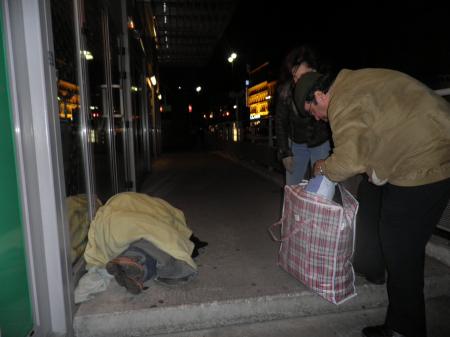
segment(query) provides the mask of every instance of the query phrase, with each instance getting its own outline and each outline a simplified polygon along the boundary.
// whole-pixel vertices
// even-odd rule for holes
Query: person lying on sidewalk
[[[104,206],[99,208],[89,230],[87,246],[84,255],[87,265],[87,269],[95,267],[105,268],[109,274],[113,275],[118,283],[132,293],[137,294],[145,289],[144,282],[154,279],[158,282],[168,285],[174,285],[188,282],[194,278],[198,273],[196,265],[192,258],[198,255],[198,250],[208,245],[194,236],[191,229],[187,226],[184,213],[160,198],[152,197],[145,194],[130,192],[124,192],[111,197]]]
[[[349,70],[343,69],[335,78],[314,72],[304,74],[296,84],[294,98],[297,108],[319,120],[329,121],[334,143],[333,153],[325,160],[316,161],[313,171],[315,175],[322,174],[332,181],[339,182],[357,174],[365,173],[373,184],[381,186],[382,192],[380,210],[380,219],[378,226],[382,262],[388,271],[387,290],[389,303],[384,325],[363,328],[363,336],[371,337],[396,336],[423,337],[427,336],[424,297],[424,275],[425,247],[449,200],[450,194],[450,104],[417,80],[401,72],[385,69],[371,69]]]

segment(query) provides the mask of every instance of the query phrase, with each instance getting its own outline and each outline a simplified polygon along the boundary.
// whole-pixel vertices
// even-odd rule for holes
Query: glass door
[[[125,107],[123,95],[123,77],[124,72],[122,63],[123,61],[122,24],[122,9],[120,0],[111,0],[109,3],[109,35],[111,60],[112,100],[112,128],[113,132],[111,138],[115,145],[116,170],[118,181],[118,192],[128,190],[127,182],[128,172],[128,164],[126,160],[126,130],[125,115],[124,111]]]
[[[111,128],[110,88],[111,84],[110,56],[108,28],[109,24],[107,12],[106,2],[99,0],[91,0],[89,1],[84,1],[84,15],[81,25],[82,37],[85,43],[85,49],[80,52],[85,55],[85,71],[87,83],[87,99],[89,104],[87,106],[88,113],[86,117],[87,123],[88,140],[92,149],[92,157],[94,172],[94,184],[97,197],[104,203],[113,195],[117,192],[117,187],[114,169],[114,161],[110,134]],[[104,88],[107,94],[105,98]]]
[[[59,117],[65,182],[67,215],[71,240],[71,261],[73,265],[80,261],[86,245],[90,221],[88,196],[86,179],[87,165],[85,160],[83,139],[84,129],[82,112],[80,108],[80,86],[77,69],[77,61],[76,32],[73,0],[52,0],[51,4],[53,39],[58,95]],[[87,54],[82,54],[85,59]]]

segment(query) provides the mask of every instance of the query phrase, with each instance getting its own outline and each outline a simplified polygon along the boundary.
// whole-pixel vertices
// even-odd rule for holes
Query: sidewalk
[[[169,288],[149,282],[149,289],[139,296],[131,295],[113,282],[105,292],[101,293],[94,299],[81,305],[75,316],[74,329],[78,337],[113,336],[146,336],[177,332],[184,336],[183,331],[209,329],[225,326],[350,312],[384,307],[387,300],[384,286],[375,286],[357,278],[356,283],[358,296],[338,306],[329,303],[311,292],[277,266],[278,244],[272,241],[266,228],[280,218],[282,191],[281,185],[215,153],[200,153],[166,154],[154,164],[154,170],[142,187],[142,192],[162,198],[184,211],[188,225],[200,239],[209,242],[205,252],[196,259],[199,269],[199,277],[187,285]],[[450,294],[450,269],[434,259],[426,259],[426,295],[429,299]]]

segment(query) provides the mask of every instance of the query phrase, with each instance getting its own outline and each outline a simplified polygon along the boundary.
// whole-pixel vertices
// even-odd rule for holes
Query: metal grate
[[[158,39],[158,63],[162,66],[191,66],[198,67],[203,66],[208,62],[217,43],[221,37],[230,20],[236,4],[235,0],[157,0],[152,2],[152,8],[156,23],[156,28]]]

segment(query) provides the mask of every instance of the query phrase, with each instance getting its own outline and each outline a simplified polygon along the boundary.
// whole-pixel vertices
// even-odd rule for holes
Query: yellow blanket
[[[84,255],[88,269],[94,266],[104,267],[108,261],[121,253],[128,248],[129,244],[140,239],[148,240],[160,249],[176,259],[184,261],[197,270],[197,266],[190,256],[195,245],[189,239],[192,232],[187,226],[183,212],[161,199],[143,194],[131,192],[124,192],[111,197],[104,206],[100,207],[89,229],[88,242]]]
[[[72,264],[76,262],[79,257],[83,255],[88,239],[89,222],[88,215],[88,202],[86,194],[80,194],[67,197],[66,199],[67,211],[71,241],[71,260]],[[102,205],[100,200],[96,199],[96,209]]]

